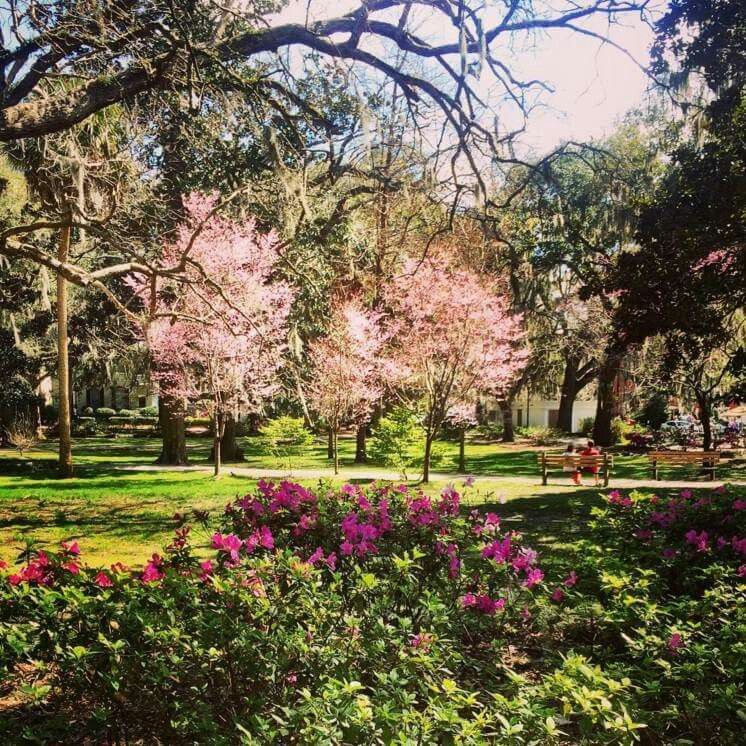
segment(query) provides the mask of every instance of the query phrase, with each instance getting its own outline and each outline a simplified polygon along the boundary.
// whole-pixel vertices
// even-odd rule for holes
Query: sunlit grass
[[[45,442],[21,461],[13,450],[0,451],[0,558],[13,559],[29,538],[51,547],[63,540],[77,539],[84,548],[86,558],[91,564],[119,561],[140,565],[150,553],[160,550],[175,528],[174,515],[208,510],[214,526],[226,502],[253,489],[256,481],[247,477],[230,475],[230,464],[221,480],[214,480],[208,471],[127,471],[121,467],[153,463],[160,449],[159,440],[140,438],[98,439],[79,440],[74,444],[75,477],[64,481],[56,478],[56,442]],[[494,505],[509,524],[535,536],[538,543],[564,542],[584,521],[590,506],[598,502],[598,490],[578,490],[562,483],[540,487],[535,451],[518,446],[507,447],[497,444],[470,444],[467,450],[467,470],[478,477],[475,487],[465,493],[468,502]],[[379,466],[354,464],[354,440],[340,440],[342,479],[370,481],[359,476],[387,472]],[[456,473],[457,444],[446,442],[442,447],[447,455],[436,471],[447,475],[434,480],[425,490],[431,494],[439,491],[450,481],[458,482],[464,477]],[[241,466],[260,468],[285,469],[285,465],[262,453],[257,438],[242,439],[247,459]],[[293,469],[329,470],[325,443],[320,440],[301,457],[294,460]],[[640,457],[619,458],[618,477],[648,477],[645,460]],[[209,438],[189,438],[188,451],[192,463],[206,463],[210,445]],[[521,477],[515,481],[488,482],[485,476]],[[197,544],[206,542],[206,536],[195,530]],[[317,485],[318,479],[304,480],[304,484]]]

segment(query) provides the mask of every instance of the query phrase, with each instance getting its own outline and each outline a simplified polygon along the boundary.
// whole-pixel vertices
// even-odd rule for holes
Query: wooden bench
[[[542,450],[537,456],[542,475],[542,484],[547,485],[548,471],[564,471],[564,467],[569,463],[580,469],[589,468],[597,468],[603,479],[603,485],[608,487],[610,474],[613,467],[613,455],[605,453],[597,455],[583,456],[579,454],[555,453],[548,453]]]
[[[702,470],[707,472],[711,482],[715,477],[715,468],[720,459],[720,454],[715,451],[690,451],[655,451],[649,453],[648,457],[650,461],[654,479],[659,480],[660,478],[659,473],[660,465],[684,466],[689,465],[701,464]]]

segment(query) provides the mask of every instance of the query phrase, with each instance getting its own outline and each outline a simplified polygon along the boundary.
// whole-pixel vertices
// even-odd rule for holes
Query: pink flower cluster
[[[494,615],[498,610],[502,610],[505,606],[506,602],[505,598],[494,599],[485,594],[476,595],[472,593],[467,593],[461,597],[460,602],[462,607],[466,609],[468,608],[485,615]]]

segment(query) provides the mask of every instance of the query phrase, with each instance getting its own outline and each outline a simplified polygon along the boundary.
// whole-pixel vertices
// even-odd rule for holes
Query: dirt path
[[[336,478],[332,469],[267,469],[226,465],[225,474],[253,479],[307,479]],[[714,488],[723,485],[724,481],[684,480],[663,480],[659,481],[616,478],[611,478],[610,489],[657,488]],[[380,469],[342,470],[337,479],[403,481],[398,473]],[[212,472],[212,467],[208,465],[167,466],[140,464],[142,465],[118,466],[117,470],[145,472]],[[541,487],[540,477],[516,476],[475,476],[474,481],[479,484],[517,483]],[[459,475],[431,472],[431,481],[461,482],[467,475]],[[548,486],[574,487],[565,478],[550,479]],[[587,481],[580,489],[586,489],[592,486],[592,482]],[[743,481],[731,481],[732,484],[746,485]]]

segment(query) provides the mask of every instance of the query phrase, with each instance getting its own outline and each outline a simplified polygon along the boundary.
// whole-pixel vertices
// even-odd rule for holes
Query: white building
[[[559,399],[532,398],[523,394],[515,399],[512,409],[514,427],[534,426],[545,427],[556,427],[559,413]],[[595,416],[596,406],[596,399],[577,399],[574,404],[572,415],[572,432],[579,432],[581,420]],[[484,413],[488,420],[498,423],[502,421],[502,415],[495,399],[483,399],[482,404]]]

